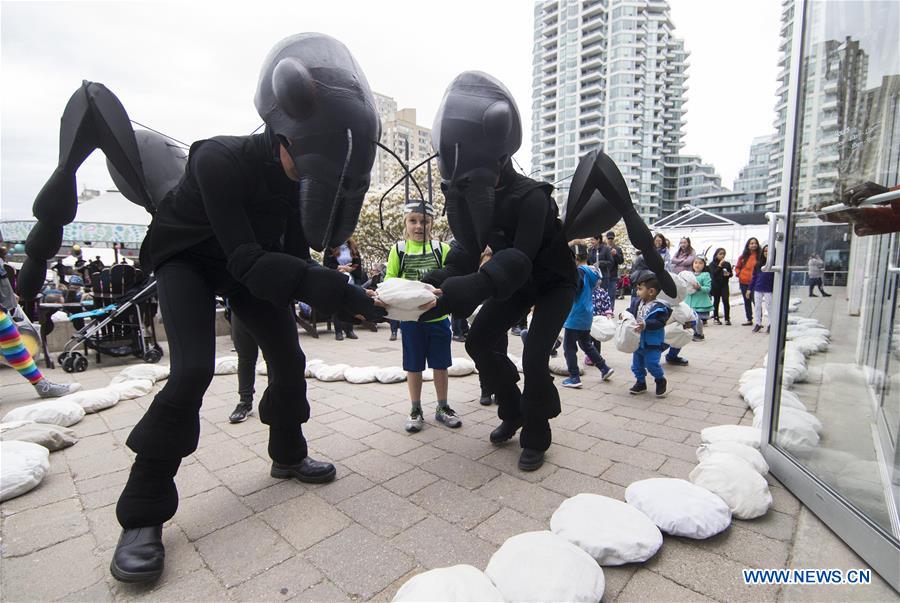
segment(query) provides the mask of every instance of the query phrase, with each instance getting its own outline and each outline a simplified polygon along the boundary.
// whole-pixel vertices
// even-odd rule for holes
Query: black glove
[[[349,317],[363,315],[366,319],[376,321],[381,319],[387,313],[384,309],[376,307],[373,300],[360,288],[349,283],[346,274],[319,266],[311,265],[307,269],[294,293],[295,298],[305,302],[327,316],[338,312]],[[353,318],[348,318],[349,323]]]
[[[442,294],[437,301],[437,305],[420,316],[420,321],[434,320],[449,313],[457,314],[466,317],[470,316],[481,303],[493,295],[494,289],[490,278],[484,272],[480,271],[469,275],[446,278],[441,288]]]
[[[386,314],[388,310],[374,305],[374,299],[368,296],[363,288],[348,283],[347,286],[340,312],[340,318],[349,322],[359,320],[355,317],[359,315],[372,322],[380,321]]]

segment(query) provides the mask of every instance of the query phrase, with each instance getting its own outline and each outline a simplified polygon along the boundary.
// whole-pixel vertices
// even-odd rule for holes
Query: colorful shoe
[[[410,433],[415,433],[421,431],[425,423],[423,414],[421,409],[413,409],[411,412],[405,423],[405,430]]]
[[[562,383],[563,387],[574,388],[581,388],[582,384],[579,377],[569,377],[564,379]]]
[[[612,368],[607,366],[601,369],[601,376],[603,381],[608,381],[616,371]]]
[[[646,382],[642,381],[637,381],[629,390],[630,395],[637,395],[647,392],[647,387]]]
[[[454,410],[448,406],[442,407],[439,406],[435,413],[435,420],[451,428],[459,428],[463,423]]]

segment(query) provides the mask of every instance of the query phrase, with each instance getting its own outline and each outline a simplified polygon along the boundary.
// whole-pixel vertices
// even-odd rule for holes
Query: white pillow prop
[[[323,364],[317,366],[313,374],[318,381],[329,382],[340,381],[344,379],[344,372],[349,368],[351,368],[349,364],[339,363],[334,365],[329,365]]]
[[[470,565],[462,565],[433,569],[414,576],[400,587],[393,599],[394,602],[412,602],[416,601],[429,602],[466,602],[470,601],[503,602],[504,599],[500,592],[482,571]]]
[[[149,394],[153,389],[153,382],[148,380],[140,379],[138,380],[133,380],[110,385],[107,389],[113,390],[117,392],[119,396],[119,401],[128,400]]]
[[[820,439],[821,424],[816,417],[807,412],[789,408],[781,408],[779,415],[776,440],[779,445],[792,452],[806,452],[819,445]],[[761,426],[763,413],[760,412],[754,416],[754,426]]]
[[[549,368],[551,373],[559,376],[570,377],[567,364],[564,358],[560,357],[555,358],[551,358],[549,362]],[[584,375],[585,372],[583,367],[579,366],[579,375]]]
[[[398,278],[393,278],[378,285],[376,292],[378,299],[387,306],[387,318],[403,321],[416,321],[423,312],[419,307],[435,300],[434,287],[426,283]]]
[[[215,362],[214,373],[216,375],[221,375],[236,374],[238,365],[238,356],[225,356],[227,357],[216,358]]]
[[[765,400],[766,387],[764,383],[744,383],[739,386],[739,392],[741,396],[750,408],[756,413],[763,407]],[[782,388],[781,397],[781,406],[806,411],[806,407],[796,394],[788,389]]]
[[[615,346],[620,352],[627,353],[632,353],[636,351],[640,344],[640,334],[635,329],[637,323],[634,317],[629,313],[622,313],[621,317],[616,328],[615,339]]]
[[[695,292],[699,286],[696,276],[693,272],[688,270],[683,270],[678,275],[686,284],[688,289],[687,294],[689,295]]]
[[[805,356],[810,356],[820,352],[824,352],[828,349],[829,343],[826,338],[819,336],[804,336],[793,339],[792,341]]]
[[[688,294],[694,292],[688,290],[687,284],[683,278],[679,275],[671,272],[669,273],[672,278],[676,288],[676,295],[674,298],[667,295],[663,292],[660,292],[657,299],[673,307],[682,302]]]
[[[128,366],[121,371],[111,381],[112,384],[123,382],[136,379],[143,379],[155,382],[169,378],[170,367],[166,365],[146,364]]]
[[[324,361],[320,359],[315,358],[313,359],[307,360],[305,368],[305,374],[306,378],[315,378],[315,373],[318,368],[325,365]]]
[[[259,375],[267,375],[267,365],[264,359],[260,359],[256,365],[255,371]],[[312,375],[307,374],[306,377],[310,377]],[[308,364],[307,367],[308,370]]]
[[[753,447],[759,449],[762,437],[760,429],[748,426],[732,425],[719,425],[721,426],[708,427],[701,430],[701,444],[710,444],[724,441],[735,442]]]
[[[64,311],[58,310],[52,314],[50,318],[53,323],[60,323],[69,322],[69,317]]]
[[[697,448],[696,455],[699,462],[702,462],[712,454],[731,454],[744,460],[750,464],[756,471],[762,475],[768,474],[769,468],[767,463],[761,453],[755,448],[737,442],[729,441],[720,441],[720,442],[704,444]]]
[[[77,423],[84,418],[85,410],[79,405],[73,402],[68,402],[57,399],[23,406],[12,410],[3,417],[2,422],[25,421],[29,420],[39,423],[46,423],[68,427]]]
[[[727,504],[720,498],[707,490],[682,479],[662,478],[652,478],[634,482],[626,489],[625,496],[626,502],[649,517],[661,531],[671,535],[697,539],[708,538],[727,529],[731,523],[731,512]]]
[[[49,469],[49,452],[47,448],[31,442],[16,441],[0,442],[0,456],[4,460],[0,466],[0,501],[4,501],[28,492],[40,483]]]
[[[764,515],[772,504],[772,499],[767,482],[750,464],[739,457],[729,454],[711,454],[692,470],[688,477],[690,481],[722,498],[731,510],[733,516],[740,519],[751,519]]]
[[[691,343],[693,336],[693,331],[690,329],[685,329],[680,323],[670,323],[665,328],[665,337],[664,341],[672,347],[680,349]]]
[[[433,369],[427,368],[422,372],[422,378],[423,382],[429,382],[434,380],[434,376]]]
[[[761,367],[747,370],[742,373],[739,379],[739,384],[754,382],[765,383],[767,369]]]
[[[348,383],[359,384],[370,383],[376,381],[376,377],[375,374],[379,367],[375,366],[368,366],[366,367],[353,367],[347,368],[344,372],[344,378]]]
[[[52,452],[66,448],[76,443],[78,438],[72,430],[56,425],[28,422],[15,422],[16,427],[0,431],[0,441],[19,441],[35,443],[42,446]]]
[[[635,508],[615,499],[595,494],[582,493],[564,501],[551,517],[550,528],[552,532],[582,548],[602,566],[618,565],[645,561],[653,556],[662,544],[662,534],[652,520]]]
[[[448,369],[448,375],[452,377],[459,377],[466,376],[474,372],[475,372],[475,364],[470,358],[453,357],[451,366]]]
[[[610,317],[601,315],[592,317],[592,325],[590,329],[591,337],[601,342],[606,342],[612,340],[615,335],[616,326],[615,321]]]
[[[393,366],[391,367],[380,368],[375,374],[377,380],[381,383],[385,384],[396,383],[406,381],[407,377],[406,372],[401,367]]]
[[[670,317],[670,322],[674,322],[682,324],[694,321],[694,311],[690,306],[683,302],[676,305],[672,308],[672,313]]]
[[[507,539],[491,558],[485,570],[486,575],[501,593],[506,601],[541,601],[596,602],[602,599],[605,586],[603,571],[590,555],[568,541],[548,531],[525,532]]]
[[[59,401],[71,402],[79,405],[84,409],[86,413],[95,413],[116,405],[120,400],[120,392],[111,385],[109,387],[90,390],[83,390],[58,398]]]

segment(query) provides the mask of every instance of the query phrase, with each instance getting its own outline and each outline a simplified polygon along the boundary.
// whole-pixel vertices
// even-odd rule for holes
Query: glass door
[[[765,455],[776,476],[894,587],[900,591],[900,454],[897,443],[900,432],[900,224],[900,51],[896,32],[900,17],[900,1],[809,0],[796,3],[792,44],[791,79],[781,212],[771,216],[772,270],[777,271],[774,328],[769,351],[769,392],[763,418]]]

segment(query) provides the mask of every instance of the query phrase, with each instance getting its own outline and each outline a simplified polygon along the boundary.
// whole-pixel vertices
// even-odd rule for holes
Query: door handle
[[[778,242],[783,240],[783,234],[778,231],[777,227],[779,219],[786,219],[786,213],[766,212],[765,216],[767,220],[769,229],[769,238],[770,251],[767,256],[765,265],[761,267],[761,271],[768,272],[781,272],[783,268],[779,265],[775,265],[776,252],[778,249]]]

